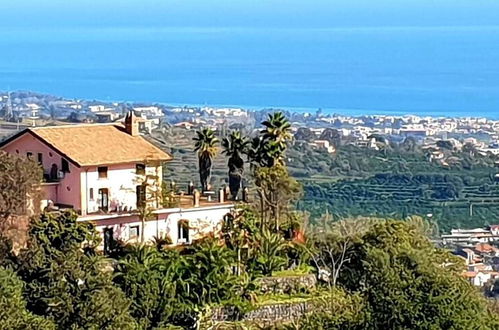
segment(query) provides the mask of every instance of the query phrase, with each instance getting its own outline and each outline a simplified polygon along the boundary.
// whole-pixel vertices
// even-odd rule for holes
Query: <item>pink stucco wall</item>
[[[3,150],[12,154],[26,157],[28,152],[33,153],[33,159],[36,160],[39,152],[43,155],[43,165],[44,173],[49,174],[52,164],[56,164],[59,170],[61,169],[61,161],[63,157],[59,153],[29,134],[24,135],[2,147]],[[66,173],[64,178],[54,187],[47,188],[41,190],[47,192],[45,199],[50,199],[57,203],[71,205],[77,210],[81,210],[80,191],[80,178],[81,168],[78,168],[67,159],[69,163],[69,173]]]
[[[57,202],[58,188],[58,184],[49,183],[43,184],[42,185],[42,189],[43,199],[54,201],[54,204],[56,200]]]
[[[128,210],[136,209],[136,187],[140,182],[136,173],[136,163],[116,164],[112,165],[102,164],[108,168],[107,178],[99,178],[97,166],[86,166],[78,167],[69,161],[69,173],[55,185],[43,185],[44,199],[51,200],[55,203],[69,205],[83,214],[87,214],[99,212],[99,189],[106,188],[109,194],[109,211],[126,208]],[[38,153],[42,153],[42,161],[45,174],[50,174],[51,168],[54,163],[61,170],[61,160],[65,157],[30,134],[26,133],[20,137],[1,148],[15,155],[26,157],[27,153],[32,152],[35,162],[38,158]],[[161,165],[152,163],[147,165],[147,172],[155,173],[161,182]]]

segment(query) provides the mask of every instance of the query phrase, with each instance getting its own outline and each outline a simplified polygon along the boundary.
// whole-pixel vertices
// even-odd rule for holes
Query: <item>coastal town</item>
[[[489,153],[499,155],[499,120],[469,116],[462,118],[404,115],[378,115],[352,116],[326,113],[320,109],[314,112],[294,112],[273,108],[257,110],[251,110],[238,107],[176,106],[164,104],[109,102],[67,99],[28,92],[2,92],[0,96],[0,119],[3,119],[0,126],[0,138],[24,127],[46,126],[49,122],[54,124],[89,123],[109,123],[121,121],[129,110],[133,110],[139,118],[141,131],[149,133],[154,129],[166,126],[194,129],[209,127],[223,134],[231,129],[244,129],[250,131],[269,113],[276,110],[284,111],[290,119],[293,131],[297,132],[300,128],[308,128],[312,134],[308,139],[312,146],[333,152],[334,148],[320,138],[325,129],[333,129],[338,136],[352,144],[370,148],[377,148],[377,138],[381,137],[390,141],[400,142],[409,137],[432,151],[435,159],[441,158],[442,154],[435,148],[437,141],[445,141],[450,148],[461,151],[464,147],[485,155]]]

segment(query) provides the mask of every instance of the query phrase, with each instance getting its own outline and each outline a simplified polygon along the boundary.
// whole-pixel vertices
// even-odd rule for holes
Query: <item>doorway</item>
[[[102,188],[98,190],[99,198],[100,201],[99,204],[99,209],[105,212],[107,212],[109,208],[109,193],[107,188]]]

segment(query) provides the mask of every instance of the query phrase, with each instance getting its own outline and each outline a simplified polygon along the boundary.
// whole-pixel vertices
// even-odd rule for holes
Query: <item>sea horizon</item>
[[[200,108],[204,107],[219,108],[237,108],[250,111],[258,111],[270,109],[280,110],[295,113],[307,113],[314,114],[318,110],[327,115],[334,115],[358,117],[367,116],[412,116],[442,118],[485,118],[493,120],[499,120],[499,113],[478,111],[458,110],[431,110],[433,109],[415,111],[400,109],[356,109],[334,108],[312,107],[301,107],[286,105],[259,105],[237,104],[204,104],[185,102],[151,101],[143,100],[119,100],[101,99],[78,97],[48,93],[42,91],[22,89],[16,90],[0,90],[0,93],[17,92],[27,92],[40,94],[44,94],[65,99],[70,99],[92,101],[108,103],[151,104],[149,105],[158,104],[163,106],[182,107],[195,107]]]
[[[404,115],[499,118],[499,25],[485,21],[480,25],[475,21],[458,24],[449,21],[407,22],[403,26],[400,22],[375,20],[349,26],[336,21],[332,26],[317,26],[312,22],[288,21],[273,25],[263,25],[256,21],[243,21],[241,26],[229,25],[235,22],[221,22],[208,26],[195,21],[122,25],[109,21],[95,26],[67,21],[60,26],[11,25],[0,31],[4,47],[0,55],[0,90],[30,90],[66,97],[92,100],[196,105],[233,106],[251,109],[276,108],[299,112],[314,112],[320,108],[326,113],[337,113],[349,115]]]

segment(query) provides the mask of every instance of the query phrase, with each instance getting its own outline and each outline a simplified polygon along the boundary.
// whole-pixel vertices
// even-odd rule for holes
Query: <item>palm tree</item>
[[[229,186],[231,194],[231,198],[236,201],[238,192],[241,187],[242,180],[244,171],[244,161],[241,156],[246,153],[248,146],[249,142],[247,138],[241,135],[240,131],[233,131],[228,138],[224,138],[222,141],[223,153],[229,157],[228,161],[229,173],[228,171],[229,179]]]
[[[281,269],[286,266],[287,260],[285,256],[286,248],[290,246],[290,244],[284,240],[281,234],[272,232],[269,228],[264,227],[255,235],[256,255],[256,268],[260,270],[264,276],[272,276],[272,273]]]
[[[269,115],[268,119],[261,124],[266,127],[261,132],[263,141],[266,142],[263,150],[270,159],[270,166],[277,162],[282,161],[282,157],[286,148],[286,144],[292,137],[291,130],[291,126],[289,122],[282,112],[277,112]]]
[[[200,131],[196,131],[197,136],[192,139],[195,141],[195,150],[198,154],[200,179],[203,191],[209,190],[209,183],[211,176],[212,161],[218,150],[217,144],[220,143],[213,130],[209,128],[205,128]]]
[[[282,112],[277,112],[269,115],[268,119],[261,124],[265,126],[265,129],[261,131],[265,139],[273,140],[274,141],[284,148],[285,148],[286,142],[292,138],[290,127],[291,126],[288,120]]]

